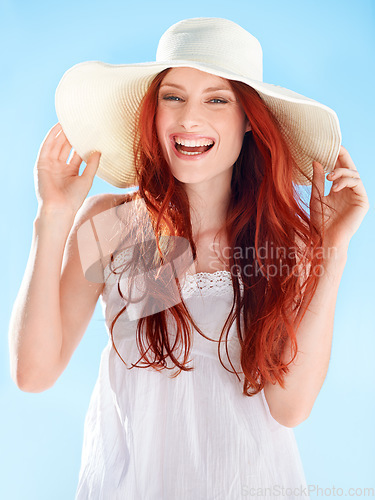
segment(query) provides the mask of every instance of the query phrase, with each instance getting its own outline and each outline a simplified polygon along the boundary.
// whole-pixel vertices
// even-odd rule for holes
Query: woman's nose
[[[181,109],[181,113],[179,119],[181,127],[182,125],[185,129],[189,129],[198,126],[202,123],[203,118],[199,103],[194,102],[190,100],[185,102]]]

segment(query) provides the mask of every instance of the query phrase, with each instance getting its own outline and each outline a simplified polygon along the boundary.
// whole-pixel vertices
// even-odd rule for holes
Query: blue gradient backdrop
[[[261,40],[264,53],[264,81],[287,87],[317,100],[335,109],[340,120],[344,146],[348,149],[360,172],[370,199],[371,209],[350,245],[348,260],[338,294],[331,361],[327,377],[309,419],[295,429],[308,483],[313,488],[320,487],[319,497],[333,496],[334,488],[356,488],[375,487],[375,401],[374,350],[375,345],[374,288],[374,96],[375,2],[370,0],[348,1],[219,1],[159,2],[89,1],[35,2],[0,0],[1,76],[0,80],[1,202],[1,260],[3,267],[1,293],[0,384],[2,409],[0,415],[0,498],[8,500],[65,500],[74,498],[80,463],[84,419],[98,372],[100,353],[108,341],[99,302],[89,327],[66,370],[53,388],[43,393],[31,394],[20,391],[10,379],[7,331],[11,309],[21,282],[29,254],[33,222],[37,207],[34,189],[33,168],[39,147],[48,130],[57,120],[54,107],[55,89],[64,72],[74,64],[87,60],[99,60],[114,64],[153,61],[159,37],[173,23],[188,17],[225,17],[238,23]],[[120,191],[96,177],[90,194]]]

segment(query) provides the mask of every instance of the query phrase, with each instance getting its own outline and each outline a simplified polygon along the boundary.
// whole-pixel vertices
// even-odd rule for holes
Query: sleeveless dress
[[[278,423],[271,415],[263,391],[252,397],[243,395],[243,379],[228,371],[221,365],[218,355],[218,339],[233,302],[233,289],[229,272],[187,274],[181,286],[181,293],[191,315],[205,335],[214,341],[206,339],[195,330],[189,358],[193,371],[183,371],[176,377],[171,377],[171,370],[156,371],[152,368],[128,368],[140,358],[135,335],[137,321],[131,321],[124,312],[116,322],[113,332],[116,348],[128,366],[121,361],[113,347],[109,331],[113,319],[122,306],[117,287],[118,275],[114,275],[107,266],[104,272],[105,285],[100,298],[109,337],[108,342],[102,353],[98,377],[92,394],[85,420],[81,465],[75,500],[238,500],[255,496],[260,499],[289,498],[309,498],[303,468],[293,430]],[[239,375],[241,371],[239,361],[240,352],[235,323],[233,323],[228,336],[229,358]],[[221,360],[231,370],[224,345],[220,344]],[[114,264],[121,264],[125,257],[124,251],[116,257]],[[172,323],[167,334],[173,335]]]

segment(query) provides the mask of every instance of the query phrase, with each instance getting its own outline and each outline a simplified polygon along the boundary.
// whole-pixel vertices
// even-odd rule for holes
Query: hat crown
[[[185,61],[198,62],[222,69],[235,75],[240,75],[253,80],[263,81],[262,49],[258,40],[244,29],[230,20],[218,18],[194,18],[181,21],[170,27],[162,36],[159,42],[156,57],[156,62],[175,61]]]

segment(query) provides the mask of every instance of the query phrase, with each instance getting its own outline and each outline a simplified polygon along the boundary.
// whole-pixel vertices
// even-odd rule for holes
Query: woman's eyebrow
[[[228,87],[208,87],[210,88],[206,88],[203,92],[205,93],[215,91],[228,91],[232,92],[232,89]],[[185,88],[184,87],[177,84],[170,83],[166,82],[161,85],[160,88],[167,87],[173,87],[181,90],[185,90]]]

